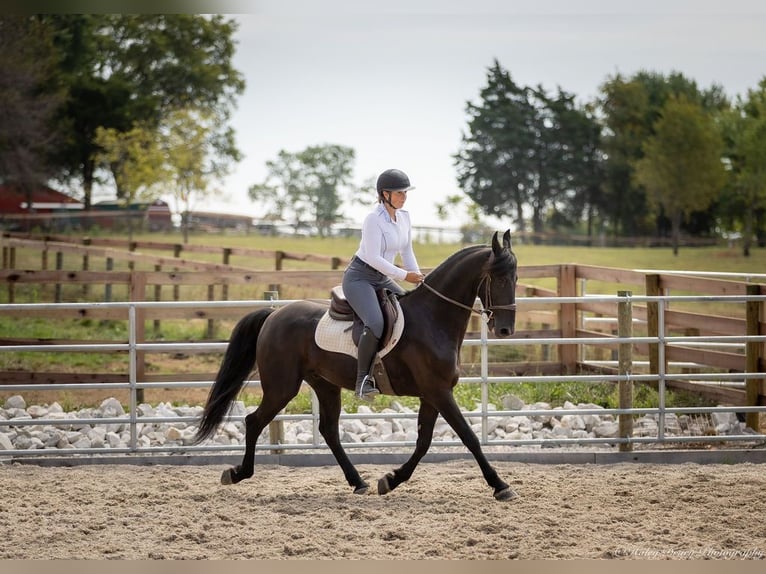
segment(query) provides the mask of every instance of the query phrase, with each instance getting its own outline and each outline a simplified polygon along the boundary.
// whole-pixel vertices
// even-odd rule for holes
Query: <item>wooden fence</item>
[[[228,300],[233,285],[251,288],[246,299],[262,299],[266,294],[298,287],[318,298],[326,298],[330,288],[341,282],[340,258],[241,249],[250,256],[274,257],[275,269],[270,271],[237,268],[224,263],[236,249],[198,248],[194,250],[221,251],[222,263],[205,263],[177,257],[165,258],[110,248],[104,245],[73,245],[51,240],[41,241],[4,237],[0,284],[5,283],[8,302],[13,302],[19,285],[36,285],[41,293],[54,293],[48,300],[60,301],[61,285],[81,286],[83,301],[111,300],[113,287],[120,285],[131,302],[170,299],[165,293],[172,289],[172,300],[179,300],[179,287],[192,284],[206,290],[208,300]],[[617,364],[609,365],[609,352],[615,357],[618,345],[556,344],[556,339],[618,336],[617,304],[582,300],[576,302],[529,304],[520,307],[517,319],[517,339],[550,339],[550,344],[524,346],[521,357],[494,356],[490,368],[491,373],[526,375],[536,374],[617,373]],[[519,297],[577,297],[592,292],[615,293],[619,290],[639,295],[690,294],[717,296],[766,295],[766,285],[672,273],[651,273],[582,265],[564,264],[519,267]],[[662,364],[657,344],[639,343],[633,345],[635,367],[649,373],[670,372],[677,363],[685,369],[706,368],[729,372],[765,372],[766,343],[755,342],[733,348],[686,344],[666,345]],[[766,317],[764,301],[752,301],[723,309],[712,304],[663,309],[665,334],[708,336],[766,335]],[[140,331],[141,342],[159,330],[160,321],[202,319],[208,321],[207,340],[214,340],[215,321],[238,319],[247,308],[206,308],[203,301],[196,309],[143,310],[142,325],[147,322],[149,329]],[[748,379],[744,388],[700,386],[692,382],[674,381],[672,386],[706,394],[725,404],[744,405],[766,404],[766,384],[763,379]],[[124,375],[0,371],[0,384],[15,381],[124,381]],[[633,304],[634,336],[656,337],[660,331],[658,303]],[[124,311],[82,308],[42,313],[49,319],[125,320]],[[92,271],[92,263],[95,257],[124,259],[154,266],[156,270]],[[41,270],[14,270],[15,249],[39,249]],[[52,250],[58,263],[65,252],[82,258],[81,270],[47,269],[46,260]],[[281,263],[286,257],[330,265],[330,270],[282,270]],[[476,367],[471,350],[463,350],[463,370],[469,373]],[[1,333],[2,344],[25,344],[11,333]],[[155,375],[140,369],[146,381],[162,381],[164,375]],[[35,312],[3,310],[5,316],[31,316]],[[212,373],[198,374],[198,380],[210,380]],[[469,338],[479,330],[475,325],[469,329]],[[158,270],[163,266],[172,266],[172,271]],[[145,249],[154,248],[154,244],[142,244]],[[539,284],[552,284],[546,289]]]

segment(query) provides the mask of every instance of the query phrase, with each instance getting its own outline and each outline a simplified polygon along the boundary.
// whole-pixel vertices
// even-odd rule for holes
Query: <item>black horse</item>
[[[497,232],[493,236],[491,246],[472,246],[461,249],[429,273],[423,283],[399,299],[406,323],[400,341],[382,360],[396,395],[419,396],[418,433],[415,450],[407,462],[378,481],[378,494],[386,494],[408,479],[431,445],[434,426],[439,413],[447,421],[477,460],[486,481],[498,500],[509,500],[518,496],[498,475],[483,453],[479,441],[454,400],[453,389],[458,382],[459,353],[471,314],[477,294],[483,305],[482,314],[486,314],[489,328],[499,337],[510,337],[515,331],[515,291],[517,279],[517,260],[511,248],[510,231],[506,231],[500,244]],[[365,494],[369,488],[347,456],[338,437],[342,387],[353,391],[356,377],[356,359],[348,355],[321,350],[314,341],[315,328],[328,306],[320,302],[296,301],[276,310],[264,309],[247,314],[236,325],[200,421],[196,439],[198,443],[214,434],[253,369],[257,364],[263,395],[259,407],[246,417],[246,446],[241,465],[225,470],[220,480],[225,484],[236,483],[253,475],[256,442],[261,432],[298,392],[304,379],[316,393],[320,408],[319,430],[343,471],[346,479],[358,494]]]

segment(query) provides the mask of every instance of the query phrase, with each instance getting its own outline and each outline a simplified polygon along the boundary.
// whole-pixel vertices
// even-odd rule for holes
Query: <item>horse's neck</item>
[[[469,253],[453,262],[447,261],[434,271],[427,279],[429,285],[443,295],[470,307],[472,306],[476,297],[482,274],[488,255],[486,250],[482,249]]]
[[[441,325],[441,332],[459,344],[464,338],[470,316],[470,310],[473,306],[487,255],[486,250],[476,250],[445,262],[428,274],[425,281],[431,287],[438,292],[441,296],[422,286],[409,294],[406,301],[402,300],[403,306],[411,308],[416,313],[425,312],[434,321]]]

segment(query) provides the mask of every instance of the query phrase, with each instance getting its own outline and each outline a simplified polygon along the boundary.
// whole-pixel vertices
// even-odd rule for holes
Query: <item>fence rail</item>
[[[519,307],[553,304],[560,306],[589,303],[606,303],[619,307],[617,336],[568,336],[563,332],[557,337],[519,337],[507,339],[491,339],[482,322],[478,339],[464,341],[464,348],[479,347],[481,375],[461,377],[460,383],[481,385],[481,403],[477,410],[465,413],[466,417],[480,421],[479,438],[484,446],[542,446],[547,439],[490,439],[488,430],[493,419],[516,416],[613,415],[620,421],[620,435],[603,438],[556,438],[556,445],[615,445],[621,450],[630,450],[634,444],[714,443],[765,440],[766,436],[759,434],[758,416],[766,412],[764,387],[763,350],[766,345],[766,336],[759,331],[735,335],[695,335],[673,336],[666,333],[664,313],[671,302],[736,303],[755,306],[760,314],[766,301],[766,295],[679,296],[659,295],[633,296],[626,292],[616,296],[556,297],[524,297],[516,299]],[[196,417],[175,417],[139,416],[139,391],[147,388],[206,387],[213,382],[185,380],[155,382],[144,380],[139,358],[142,354],[184,351],[224,351],[226,343],[196,342],[148,343],[141,340],[142,324],[146,313],[198,308],[202,305],[217,309],[270,307],[284,305],[291,301],[254,300],[250,301],[144,301],[97,303],[17,304],[0,305],[0,313],[57,313],[69,310],[106,310],[123,314],[128,320],[128,343],[98,343],[27,345],[0,345],[0,353],[31,352],[59,352],[128,353],[128,381],[116,383],[9,384],[2,387],[5,391],[100,389],[128,390],[130,399],[126,417],[70,419],[45,418],[0,420],[0,427],[129,424],[131,441],[126,448],[52,449],[24,449],[0,450],[3,457],[182,453],[243,451],[243,445],[204,444],[196,446],[180,444],[146,447],[138,443],[139,426],[167,423],[195,423]],[[617,348],[616,370],[608,373],[584,374],[567,373],[545,376],[515,375],[492,376],[488,373],[490,348],[549,344],[560,348],[612,346]],[[515,409],[493,410],[488,403],[488,386],[499,383],[574,382],[619,384],[621,392],[619,408],[607,409],[581,408],[565,409]],[[701,368],[675,373],[668,370],[667,355],[681,343],[688,345],[718,343],[738,346],[748,367],[738,372],[702,372]],[[670,382],[683,380],[720,383],[737,382],[746,388],[746,404],[711,407],[670,407],[666,405],[666,392]],[[750,431],[719,436],[667,436],[665,422],[669,414],[709,414],[727,412],[744,413]],[[314,438],[310,444],[260,443],[258,450],[326,450],[318,431],[318,404],[314,396],[310,415],[279,414],[275,420],[278,425],[290,421],[311,421]],[[630,329],[634,322],[632,307],[637,303],[657,307],[657,335],[633,336]],[[658,388],[659,404],[657,408],[632,408],[632,390],[636,383],[650,383]],[[632,349],[656,346],[657,360],[649,372],[642,373],[632,359]],[[657,436],[635,436],[631,423],[636,416],[657,416]],[[416,413],[344,413],[340,419],[413,419]],[[412,447],[415,442],[344,443],[345,447],[370,449]],[[436,440],[433,448],[460,446],[458,441]],[[244,415],[228,416],[227,422],[243,422]],[[255,378],[249,384],[260,385]]]

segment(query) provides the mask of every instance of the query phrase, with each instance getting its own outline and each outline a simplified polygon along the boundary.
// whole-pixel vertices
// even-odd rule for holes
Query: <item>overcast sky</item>
[[[644,0],[635,3],[612,0],[408,0],[364,3],[351,0],[258,0],[244,13],[230,14],[240,23],[235,67],[243,73],[248,85],[232,121],[244,159],[226,182],[226,198],[208,202],[199,208],[259,215],[247,196],[247,187],[265,179],[265,162],[274,158],[281,149],[296,153],[308,146],[330,143],[352,147],[356,153],[354,180],[359,183],[392,166],[406,171],[417,188],[406,203],[415,224],[441,225],[433,205],[458,192],[452,156],[457,151],[467,120],[466,101],[476,101],[495,57],[519,85],[555,89],[559,86],[584,101],[593,100],[605,79],[618,73],[629,76],[641,69],[665,73],[679,71],[703,88],[720,83],[730,96],[743,95],[766,75],[766,1]],[[455,215],[446,224],[457,227],[465,218]],[[363,211],[345,211],[359,221]]]

